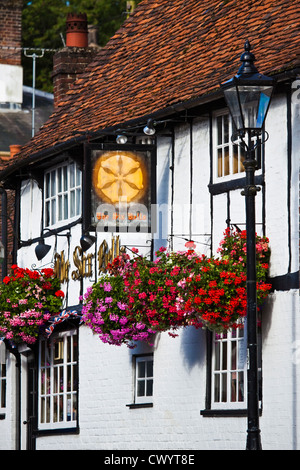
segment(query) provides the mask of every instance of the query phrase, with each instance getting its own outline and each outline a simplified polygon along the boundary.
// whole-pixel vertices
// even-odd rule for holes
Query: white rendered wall
[[[170,338],[167,333],[159,335],[154,347],[154,408],[130,409],[127,405],[132,403],[133,385],[132,354],[149,351],[148,347],[141,344],[137,350],[105,345],[85,325],[79,328],[79,420],[80,434],[37,437],[37,449],[245,449],[247,421],[245,417],[202,417],[199,412],[205,408],[206,379],[206,349],[204,332],[191,327],[181,331],[178,338]],[[170,168],[172,164],[172,151],[170,139],[164,138],[158,139],[157,162],[157,184],[158,204],[170,204],[172,185],[174,181],[174,219],[173,246],[175,250],[184,248],[185,232],[198,242],[197,251],[210,253],[211,212],[213,216],[213,250],[217,248],[226,224],[228,202],[227,194],[213,195],[213,209],[210,204],[211,198],[208,188],[210,174],[209,135],[209,119],[204,119],[194,123],[191,138],[189,125],[181,125],[175,131],[176,138],[174,168]],[[299,412],[299,362],[297,354],[300,340],[299,321],[299,290],[275,292],[267,300],[263,315],[263,409],[260,419],[263,449],[300,449]],[[289,264],[288,235],[288,212],[286,121],[286,96],[279,96],[274,99],[266,124],[270,137],[266,145],[265,167],[266,171],[266,234],[269,238],[272,251],[271,276],[285,275]],[[298,184],[299,164],[299,108],[293,107],[292,182],[290,224],[292,246],[291,273],[299,268]],[[245,219],[245,201],[239,190],[230,191],[230,213],[232,223],[242,223]],[[149,235],[122,234],[121,243],[130,246],[138,245],[147,253]],[[31,266],[34,255],[34,247],[24,247],[19,251],[18,260],[21,266]],[[69,306],[77,304],[80,289],[78,280],[69,282]],[[70,254],[79,242],[82,230],[79,225],[71,229]],[[256,220],[258,224],[263,220],[262,191],[256,197]],[[168,236],[155,240],[156,249],[169,241],[171,214],[168,210]],[[68,251],[67,238],[58,236],[56,251]],[[40,265],[51,262],[52,250]],[[84,279],[84,292],[90,283],[95,279]],[[193,208],[189,208],[191,183]],[[51,236],[47,241],[54,247],[55,239]],[[98,234],[98,247],[105,234]],[[38,198],[39,189],[33,188]],[[106,235],[109,244],[111,235]],[[193,177],[190,181],[191,165]],[[32,227],[32,234],[38,229]]]

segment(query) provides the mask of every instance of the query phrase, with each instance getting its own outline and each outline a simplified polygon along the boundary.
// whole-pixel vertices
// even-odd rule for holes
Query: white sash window
[[[45,172],[44,189],[44,222],[45,228],[56,224],[73,218],[81,215],[81,171],[75,162],[71,162],[60,165]]]
[[[242,408],[246,403],[247,398],[246,393],[247,377],[246,372],[246,361],[247,347],[245,333],[243,327],[238,329],[233,329],[221,334],[214,334],[213,345],[212,368],[212,409],[225,408]]]
[[[78,352],[77,331],[67,331],[58,334],[49,340],[45,339],[40,339],[39,357],[38,412],[39,430],[45,429],[68,428],[77,426],[78,392],[78,361],[77,363]]]
[[[153,354],[148,356],[136,356],[135,361],[135,404],[147,403],[151,403],[153,398]]]

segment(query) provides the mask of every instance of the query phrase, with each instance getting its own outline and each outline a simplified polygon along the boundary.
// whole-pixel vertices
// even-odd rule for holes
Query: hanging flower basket
[[[32,344],[36,342],[39,333],[40,327],[46,324],[53,314],[56,314],[61,308],[64,294],[60,289],[60,281],[55,277],[52,269],[44,269],[40,272],[21,268],[13,264],[11,277],[6,275],[0,288],[0,336],[17,343],[24,342],[28,344]]]
[[[166,331],[172,336],[176,336],[176,329],[189,325],[201,326],[217,331],[223,331],[229,328],[241,326],[241,321],[246,314],[246,232],[233,232],[227,229],[218,251],[218,257],[209,258],[194,251],[195,245],[190,243],[187,251],[168,253],[164,247],[157,252],[155,261],[150,261],[138,254],[133,258],[123,254],[114,260],[108,267],[108,273],[102,276],[99,282],[90,287],[84,295],[83,320],[100,338],[104,342],[117,345],[126,344],[131,347],[134,341],[150,341],[154,333]],[[271,285],[266,282],[270,252],[267,237],[257,237],[257,293],[258,303],[260,305],[271,289]]]
[[[82,311],[83,315],[83,321],[97,333],[102,341],[111,344],[120,345],[124,343],[131,347],[134,342],[139,340],[151,342],[154,333],[168,330],[170,334],[184,323],[182,317],[185,313],[176,301],[178,294],[178,282],[189,273],[191,263],[185,253],[172,255],[165,252],[165,248],[161,248],[157,254],[159,256],[154,263],[138,255],[131,259],[128,255],[123,254],[114,260],[108,267],[108,274],[101,277],[100,281],[87,289],[83,299],[84,303]]]
[[[185,307],[191,319],[191,323],[197,326],[204,326],[214,331],[220,332],[232,328],[243,326],[242,320],[247,314],[246,269],[246,258],[247,254],[246,239],[246,231],[232,231],[228,228],[224,233],[224,237],[218,250],[219,258],[202,258],[201,262],[196,263],[195,269],[190,277],[186,279],[188,287],[183,295],[185,302]],[[257,287],[257,304],[261,305],[273,286],[266,281],[269,267],[270,251],[268,238],[256,235],[256,265]]]

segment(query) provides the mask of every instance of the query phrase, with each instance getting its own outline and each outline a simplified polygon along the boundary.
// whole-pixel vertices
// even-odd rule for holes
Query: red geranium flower
[[[64,292],[61,290],[59,290],[55,292],[55,296],[58,297],[62,297],[63,299],[64,295]]]

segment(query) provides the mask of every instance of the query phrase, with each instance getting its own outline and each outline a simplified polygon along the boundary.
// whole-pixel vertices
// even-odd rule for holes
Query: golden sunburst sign
[[[93,183],[94,189],[97,194],[102,200],[111,204],[116,204],[120,201],[135,202],[140,200],[143,196],[145,192],[147,184],[147,178],[146,169],[141,158],[135,153],[128,151],[109,151],[102,154],[96,161],[93,172]]]

